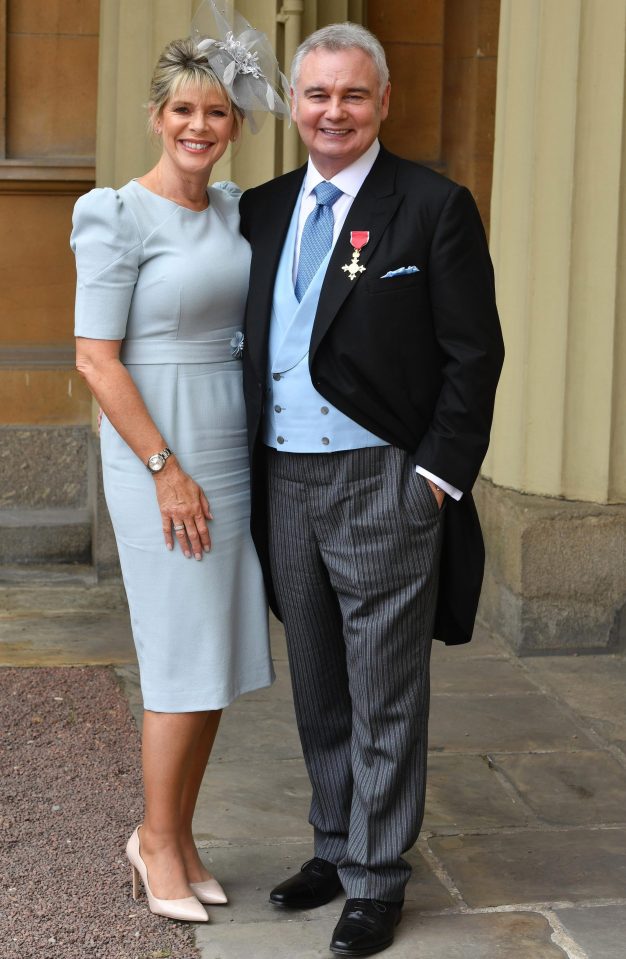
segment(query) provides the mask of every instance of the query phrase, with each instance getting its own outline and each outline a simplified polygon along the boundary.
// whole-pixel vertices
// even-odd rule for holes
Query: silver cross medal
[[[360,250],[368,243],[370,235],[368,231],[352,231],[350,234],[350,242],[353,248],[352,259],[350,263],[342,266],[342,270],[347,273],[351,281],[355,280],[359,274],[365,272],[365,267],[359,263]]]

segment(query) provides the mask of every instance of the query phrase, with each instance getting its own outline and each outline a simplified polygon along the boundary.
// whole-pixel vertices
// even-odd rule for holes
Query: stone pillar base
[[[518,654],[574,652],[612,652],[626,647],[626,505],[609,506],[528,495],[494,485],[489,480],[479,479],[474,492],[485,538],[487,558],[479,618],[494,632],[512,645]]]

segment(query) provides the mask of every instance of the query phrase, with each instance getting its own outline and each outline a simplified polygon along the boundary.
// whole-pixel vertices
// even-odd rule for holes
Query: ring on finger
[[[174,525],[173,528],[175,532],[183,531],[185,528],[184,524],[179,524],[181,525]]]

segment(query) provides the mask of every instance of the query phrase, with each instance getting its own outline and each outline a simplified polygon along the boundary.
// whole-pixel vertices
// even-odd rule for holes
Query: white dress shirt
[[[353,163],[333,176],[329,182],[342,191],[342,195],[337,199],[332,208],[334,217],[333,247],[342,228],[354,199],[372,168],[380,150],[380,144],[377,138],[363,155]],[[302,233],[306,219],[316,206],[316,198],[313,192],[314,188],[326,179],[318,172],[309,156],[308,167],[303,186],[293,266],[293,281],[295,286],[298,267]],[[447,494],[456,500],[460,500],[463,492],[420,466],[416,466],[416,471],[437,485]]]

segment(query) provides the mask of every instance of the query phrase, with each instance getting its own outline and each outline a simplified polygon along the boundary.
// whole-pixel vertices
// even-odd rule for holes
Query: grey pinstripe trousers
[[[406,452],[387,446],[324,454],[295,454],[268,450],[270,553],[273,580],[285,626],[298,727],[313,793],[309,820],[314,828],[315,855],[335,863],[348,898],[362,897],[392,901],[402,899],[411,868],[401,855],[417,840],[424,810],[429,699],[429,666],[441,545],[442,515],[426,480],[415,472]]]

